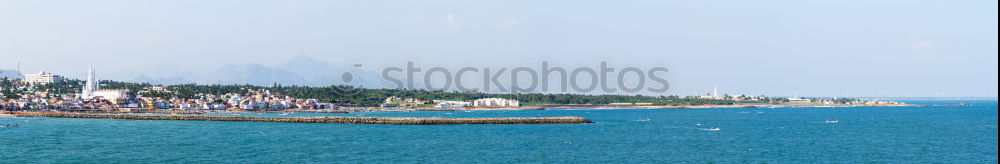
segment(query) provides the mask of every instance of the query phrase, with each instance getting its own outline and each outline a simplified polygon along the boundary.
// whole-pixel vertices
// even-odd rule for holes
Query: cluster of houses
[[[250,90],[249,94],[243,95],[235,93],[230,93],[221,95],[205,94],[199,94],[194,99],[184,99],[172,98],[168,99],[156,97],[152,98],[138,97],[136,103],[127,105],[128,108],[168,109],[194,110],[235,110],[258,111],[274,111],[288,109],[301,109],[324,110],[336,109],[336,105],[329,103],[322,103],[315,99],[307,99],[295,98],[288,96],[284,96],[273,94],[266,90],[254,91]]]
[[[13,87],[4,88],[0,87],[0,90],[8,90],[17,92],[0,93],[0,110],[12,111],[25,110],[48,110],[71,111],[104,110],[110,110],[114,109],[125,110],[166,109],[199,110],[237,110],[262,111],[292,109],[324,110],[329,109],[336,109],[336,105],[329,103],[322,103],[315,99],[304,99],[274,94],[266,90],[258,90],[246,89],[243,95],[234,93],[220,95],[206,94],[197,94],[195,98],[189,99],[165,97],[144,97],[127,90],[101,90],[95,79],[91,74],[79,93],[61,94],[44,91],[37,91],[34,86],[63,81],[61,77],[42,72],[36,75],[29,75],[25,80],[5,79],[5,82],[12,82],[18,84]],[[138,93],[143,93],[152,91],[167,93],[172,93],[166,86],[154,86],[141,89]],[[5,94],[16,94],[16,96],[4,95]]]
[[[274,94],[267,90],[250,90],[248,95],[231,94],[233,93],[220,96],[203,94],[201,97],[206,97],[201,100],[225,100],[225,103],[235,108],[246,110],[271,110],[294,109],[336,109],[336,105],[329,103],[324,103],[320,102],[316,99],[304,99]]]
[[[22,94],[20,98],[14,99],[7,99],[9,98],[0,99],[0,110],[6,110],[10,111],[19,110],[72,110],[95,109],[117,108],[116,107],[115,103],[103,100],[87,100],[79,99],[74,96],[50,94],[46,92],[36,92],[32,94]]]
[[[848,105],[902,105],[907,103],[902,102],[892,101],[881,101],[877,99],[870,100],[854,99],[841,99],[835,98],[829,99],[811,98],[807,98],[791,97],[787,99],[788,103],[795,104],[816,104],[831,105],[835,104]]]
[[[113,109],[181,109],[204,110],[227,110],[231,109],[257,111],[292,109],[312,109],[316,110],[335,109],[336,105],[329,103],[322,103],[315,99],[304,99],[274,94],[267,90],[244,89],[244,94],[230,93],[221,95],[199,94],[192,99],[188,99],[164,97],[145,97],[133,94],[130,90],[114,90],[102,89],[92,67],[87,72],[86,82],[82,85],[80,93],[66,94],[58,94],[41,91],[35,91],[33,87],[53,83],[59,83],[65,81],[64,77],[45,72],[27,75],[22,79],[2,79],[6,82],[16,83],[17,88],[5,89],[18,91],[6,94],[17,94],[16,98],[9,98],[1,93],[0,110],[90,110]],[[138,93],[156,92],[171,93],[166,86],[154,86],[141,89]],[[0,90],[4,90],[1,85]]]
[[[190,99],[136,96],[132,97],[119,97],[111,99],[107,99],[99,96],[90,98],[83,98],[78,95],[67,95],[51,94],[47,92],[30,92],[26,94],[21,94],[20,98],[14,99],[0,99],[0,110],[14,111],[19,110],[56,110],[75,111],[121,109],[137,110],[152,109],[210,110],[236,110],[259,111],[271,111],[289,109],[327,110],[336,109],[336,105],[329,103],[322,103],[315,99],[304,99],[272,94],[268,91],[251,91],[245,95],[233,93],[220,95],[204,94],[198,94],[196,98]]]
[[[833,104],[842,105],[901,105],[906,103],[891,101],[880,101],[876,99],[872,100],[854,99],[839,99],[835,97],[831,99],[829,98],[806,98],[798,97],[776,98],[761,96],[752,96],[740,94],[735,94],[731,95],[729,94],[719,95],[718,89],[714,88],[712,92],[701,96],[688,96],[687,98],[709,99],[720,100],[729,100],[739,102],[758,102],[764,100],[788,100],[784,103],[804,105],[835,105]]]

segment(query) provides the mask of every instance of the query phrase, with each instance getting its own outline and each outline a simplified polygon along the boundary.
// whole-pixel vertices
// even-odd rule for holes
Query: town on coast
[[[716,88],[709,94],[694,96],[592,95],[560,94],[502,94],[412,90],[373,89],[359,88],[351,94],[337,92],[337,86],[324,87],[227,85],[157,85],[142,83],[132,83],[98,79],[94,69],[90,68],[85,80],[69,79],[57,74],[45,72],[0,80],[0,109],[9,113],[15,111],[77,112],[94,113],[171,113],[194,114],[214,112],[331,112],[336,113],[358,111],[429,111],[452,110],[536,110],[585,109],[722,108],[743,108],[809,106],[912,106],[901,102],[851,98],[811,98],[754,96],[739,94],[719,94]]]

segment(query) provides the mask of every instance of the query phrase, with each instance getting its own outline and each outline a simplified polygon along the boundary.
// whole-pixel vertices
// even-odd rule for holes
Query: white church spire
[[[717,87],[716,85],[714,88],[713,86],[713,95],[711,95],[715,98],[719,98]]]
[[[87,80],[85,84],[82,89],[82,93],[81,98],[84,99],[89,99],[93,97],[93,91],[98,90],[97,85],[98,87],[98,83],[96,80],[95,72],[92,66],[90,66],[90,67],[87,74]]]

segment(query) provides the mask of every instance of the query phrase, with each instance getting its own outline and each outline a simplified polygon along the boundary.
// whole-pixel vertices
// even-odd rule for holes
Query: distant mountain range
[[[0,73],[0,78],[23,78],[23,74],[20,73],[15,70],[2,70],[2,73]]]
[[[297,56],[285,62],[271,66],[256,64],[227,64],[213,71],[202,71],[197,73],[181,69],[176,65],[168,63],[157,64],[145,69],[137,71],[133,70],[116,72],[111,76],[121,79],[132,79],[125,81],[167,85],[192,83],[203,84],[247,84],[265,86],[269,86],[274,84],[289,85],[316,86],[343,85],[349,83],[344,83],[340,76],[345,72],[353,72],[352,85],[357,84],[368,86],[376,86],[380,80],[378,75],[372,71],[362,70],[352,70],[350,65],[341,66],[328,63],[306,56]]]
[[[343,85],[360,86],[366,88],[395,88],[398,87],[382,79],[379,70],[370,70],[363,68],[356,68],[348,64],[332,64],[308,56],[300,55],[281,63],[270,66],[259,64],[226,64],[214,70],[199,70],[193,71],[185,69],[180,65],[171,63],[162,63],[149,66],[145,68],[112,71],[96,70],[99,78],[103,80],[108,79],[121,81],[165,85],[188,84],[247,84],[261,86],[270,86],[276,84],[288,86],[292,85],[322,87],[333,85]],[[25,76],[14,70],[4,70],[2,76],[9,78],[22,78]],[[85,76],[86,72],[73,72],[62,74],[66,77],[79,79]],[[423,76],[416,76],[412,83],[417,88],[424,88]],[[347,80],[342,79],[345,72],[350,72],[352,76]],[[443,86],[442,81],[436,81],[431,85],[438,86]],[[398,79],[404,79],[402,74],[393,74]],[[467,84],[481,84],[481,81],[474,81]]]

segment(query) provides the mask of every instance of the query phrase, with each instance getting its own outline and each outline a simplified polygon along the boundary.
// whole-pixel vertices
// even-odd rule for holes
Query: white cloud
[[[302,7],[298,1],[294,0],[289,0],[288,3],[288,10],[292,11],[293,12],[297,12],[301,11]]]
[[[932,52],[933,48],[933,46],[931,42],[927,41],[922,41],[924,42],[918,42],[910,45],[910,50],[913,52],[920,54],[927,54]]]
[[[519,22],[517,20],[513,19],[507,19],[497,24],[498,28],[503,29],[507,29],[512,28],[518,24]]]
[[[464,18],[460,15],[457,15],[453,13],[449,13],[447,18],[448,26],[454,30],[458,30],[460,22],[461,23],[463,19]]]

